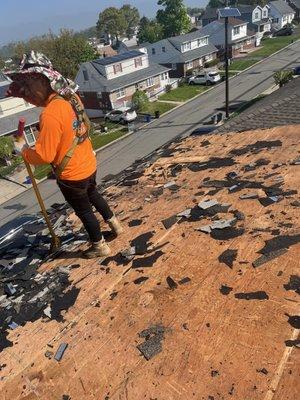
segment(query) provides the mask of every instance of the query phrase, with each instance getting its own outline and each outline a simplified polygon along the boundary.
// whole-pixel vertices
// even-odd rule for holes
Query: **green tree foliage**
[[[114,7],[109,7],[99,14],[99,18],[97,22],[97,30],[101,33],[105,33],[110,35],[118,41],[119,37],[125,33],[127,27],[127,23],[124,15],[121,10]]]
[[[281,71],[277,71],[273,76],[275,84],[279,85],[280,88],[290,81],[293,77],[293,72],[289,70],[279,70]]]
[[[188,15],[193,16],[200,15],[204,12],[204,8],[194,7],[187,7],[187,11]]]
[[[132,107],[138,111],[141,111],[149,102],[149,100],[145,92],[140,90],[136,90],[132,97]]]
[[[142,17],[140,21],[139,30],[137,36],[139,44],[147,42],[152,43],[156,42],[164,38],[163,29],[163,27],[155,20],[150,20],[146,17]]]
[[[4,59],[0,56],[0,69],[3,69],[5,65]]]
[[[135,32],[135,30],[139,23],[140,19],[140,17],[138,9],[128,4],[124,4],[121,8],[120,11],[123,15],[125,19],[126,23],[125,33],[126,35],[129,39],[133,37]]]
[[[191,26],[190,21],[187,14],[187,10],[184,5],[183,0],[158,0],[158,5],[163,7],[165,9],[158,9],[156,17],[158,22],[163,28],[164,36],[169,37],[179,35],[185,33],[189,31]]]
[[[4,137],[0,137],[0,159],[8,158],[12,156],[12,153],[14,149],[14,146],[12,137],[8,136],[2,136]]]
[[[31,50],[39,51],[45,54],[52,62],[54,67],[66,77],[74,79],[77,73],[78,69],[80,63],[94,59],[96,55],[93,49],[83,37],[68,30],[61,30],[59,35],[55,35],[50,32],[49,34],[33,38],[25,42],[19,42],[15,44],[14,53],[14,60],[19,62],[23,54]]]

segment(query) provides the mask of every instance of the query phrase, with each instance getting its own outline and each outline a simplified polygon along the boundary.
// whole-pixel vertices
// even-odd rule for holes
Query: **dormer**
[[[117,78],[148,67],[149,65],[148,56],[149,55],[142,51],[129,51],[112,57],[108,57],[101,59],[95,60],[94,63],[96,67],[101,73],[108,80]]]
[[[185,53],[186,52],[192,50],[208,45],[208,36],[204,37],[193,38],[192,40],[182,43],[181,48],[181,53]]]
[[[268,5],[264,5],[266,6],[262,7],[262,19],[266,19],[269,18],[269,13],[270,7]]]
[[[253,10],[252,15],[252,22],[256,22],[260,21],[263,17],[262,16],[262,8],[260,6],[256,6]]]

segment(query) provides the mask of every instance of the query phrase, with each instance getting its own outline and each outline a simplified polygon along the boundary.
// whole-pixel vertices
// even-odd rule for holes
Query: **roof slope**
[[[170,69],[165,67],[158,64],[150,64],[148,68],[143,68],[134,72],[109,80],[102,74],[101,68],[98,67],[99,63],[92,61],[90,62],[82,63],[78,73],[76,77],[75,82],[79,85],[79,89],[83,91],[88,91],[111,92],[134,84],[142,81],[148,78],[161,74],[161,73],[169,71]],[[84,69],[88,72],[89,80],[87,81],[84,79],[82,71]]]
[[[39,122],[39,117],[41,112],[41,108],[37,107],[34,107],[27,110],[22,111],[5,117],[0,117],[0,136],[3,135],[16,131],[18,126],[19,120],[21,117],[25,118],[26,122],[26,126],[28,126],[36,123]]]
[[[295,78],[283,87],[260,100],[236,117],[233,118],[219,128],[219,132],[244,131],[254,129],[262,129],[291,124],[300,124],[300,78]]]
[[[17,314],[19,326],[4,330],[5,339],[2,343],[0,390],[5,399],[68,399],[77,400],[112,399],[258,399],[270,398],[277,400],[298,398],[300,382],[296,377],[299,370],[297,342],[299,320],[298,316],[300,251],[299,193],[300,181],[299,167],[290,162],[299,156],[299,125],[262,131],[188,138],[160,149],[123,172],[121,176],[107,183],[105,195],[124,225],[125,233],[109,243],[113,254],[105,259],[85,260],[78,258],[78,246],[72,243],[53,260],[46,261],[39,269],[34,265],[27,269],[31,253],[22,265],[1,270],[3,280],[8,275],[15,285],[16,294],[9,297],[4,296],[4,301],[15,302],[17,310],[26,311]],[[223,219],[231,221],[233,228],[216,229],[213,233],[201,232],[200,228],[220,223]],[[264,206],[261,202],[267,194],[279,194],[281,200]],[[53,357],[62,343],[69,345],[58,363]],[[138,253],[132,257],[120,254],[130,246]],[[254,192],[260,199],[240,199]],[[30,244],[26,249],[41,251],[41,246]],[[57,222],[60,214],[57,205],[52,217]],[[278,370],[282,371],[279,386],[269,382],[278,382]],[[37,242],[46,235],[36,235]],[[185,216],[175,217],[185,210]],[[25,246],[15,256],[20,257]],[[16,268],[20,279],[13,274]],[[67,221],[75,221],[71,214]]]
[[[287,14],[294,13],[294,11],[285,1],[281,0],[274,0],[276,1],[272,1],[269,3],[279,11],[279,13],[283,14]]]

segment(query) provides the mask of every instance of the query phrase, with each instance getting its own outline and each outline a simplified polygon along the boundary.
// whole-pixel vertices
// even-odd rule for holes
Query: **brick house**
[[[256,37],[255,32],[250,30],[248,27],[248,22],[239,19],[233,18],[228,18],[228,38],[229,54],[230,58],[237,57],[240,53],[254,48],[256,43]],[[219,49],[219,54],[221,58],[223,54],[225,47],[225,23],[224,19],[220,19],[212,22],[207,25],[201,29],[202,34],[208,35],[211,42]]]
[[[150,63],[147,54],[139,49],[133,51],[125,52],[112,57],[108,57],[81,64],[79,71],[74,81],[79,85],[79,93],[89,116],[94,117],[102,116],[108,111],[126,106],[131,107],[132,96],[137,89],[145,92],[150,100],[155,100],[158,94],[165,92],[166,87],[169,83],[169,68],[154,63]]]
[[[147,43],[141,45],[148,50],[147,51],[150,60],[154,62],[162,65],[170,69],[169,73],[171,78],[177,78],[184,77],[189,74],[194,70],[201,69],[205,63],[214,60],[217,54],[217,49],[210,41],[208,35],[202,33],[199,29],[195,29],[193,32],[161,40],[151,44]]]

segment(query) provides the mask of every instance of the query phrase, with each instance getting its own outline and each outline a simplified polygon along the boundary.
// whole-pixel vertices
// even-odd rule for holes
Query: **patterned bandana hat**
[[[31,50],[29,54],[24,54],[20,66],[19,70],[8,74],[9,77],[15,82],[24,80],[25,74],[31,74],[38,73],[42,74],[48,78],[50,82],[51,88],[57,93],[62,96],[69,96],[74,94],[78,90],[78,86],[72,81],[68,79],[63,77],[58,71],[54,70],[51,61],[43,54],[39,52]],[[14,86],[12,83],[12,89],[10,95],[14,96],[13,90]],[[14,95],[18,97],[17,93]]]

